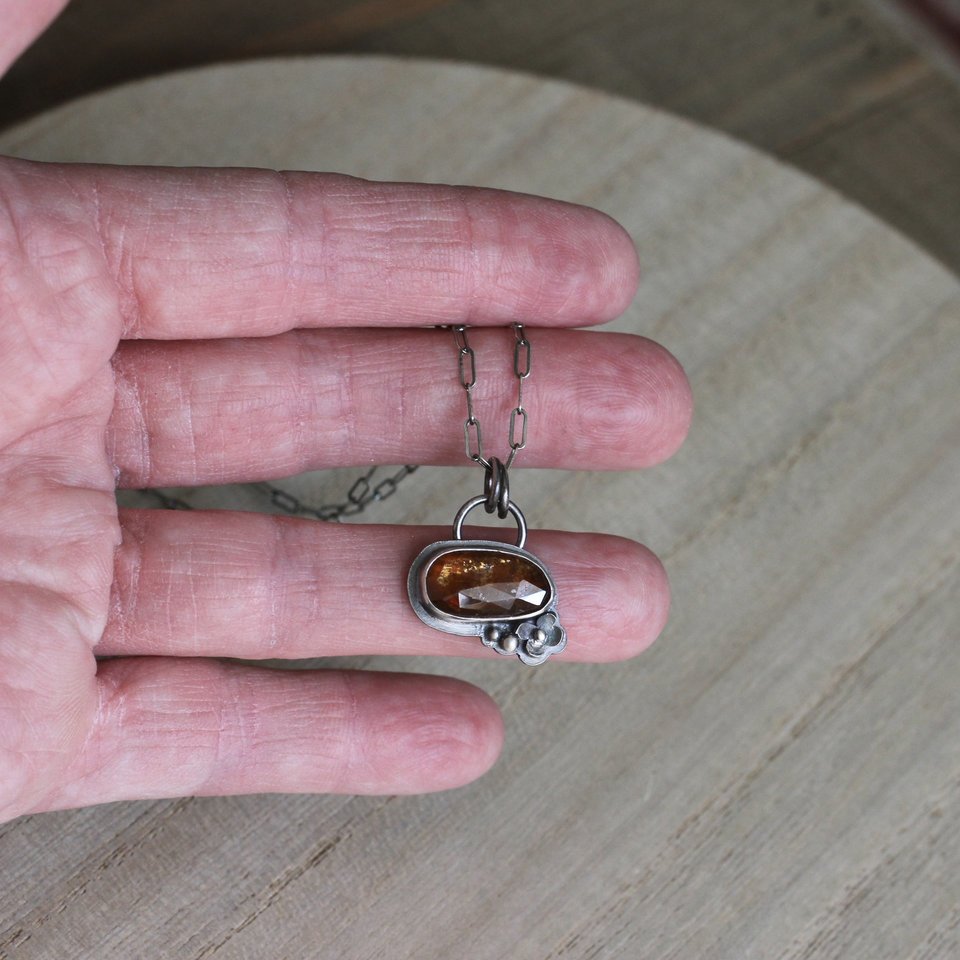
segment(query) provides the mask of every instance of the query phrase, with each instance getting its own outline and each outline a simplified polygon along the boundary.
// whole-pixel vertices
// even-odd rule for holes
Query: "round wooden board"
[[[557,664],[533,671],[503,660],[389,662],[393,668],[455,672],[486,687],[504,708],[508,734],[504,757],[490,774],[469,788],[427,797],[257,797],[133,803],[20,819],[0,833],[3,878],[0,957],[173,957],[490,958],[934,958],[960,953],[960,607],[960,283],[923,252],[823,186],[730,139],[643,106],[556,82],[464,65],[371,58],[323,58],[222,66],[151,80],[81,100],[0,135],[0,150],[34,158],[125,163],[249,165],[338,170],[368,177],[484,184],[561,197],[604,208],[631,229],[646,271],[641,294],[617,327],[660,339],[690,373],[698,406],[689,443],[670,463],[636,475],[521,472],[513,491],[535,525],[613,531],[642,539],[664,558],[675,590],[672,620],[657,647],[628,665]],[[467,470],[423,471],[370,519],[446,521],[477,482]],[[195,493],[196,502],[256,507],[259,490]],[[299,492],[332,499],[331,480],[314,476],[290,481]]]

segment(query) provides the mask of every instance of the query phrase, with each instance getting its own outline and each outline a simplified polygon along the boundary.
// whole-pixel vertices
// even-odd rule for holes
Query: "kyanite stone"
[[[528,558],[483,548],[474,548],[445,552],[431,563],[426,574],[426,591],[428,600],[442,612],[466,619],[479,619],[531,615],[547,606],[551,599],[551,588],[545,570]]]

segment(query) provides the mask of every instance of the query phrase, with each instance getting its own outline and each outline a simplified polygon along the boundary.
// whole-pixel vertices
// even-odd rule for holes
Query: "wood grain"
[[[162,3],[130,3],[125,0],[74,0],[54,27],[0,82],[0,127],[79,94],[130,79],[207,62],[269,55],[356,52],[462,59],[563,78],[640,100],[725,131],[800,167],[857,201],[917,241],[956,272],[960,266],[960,92],[955,71],[943,72],[927,46],[909,43],[874,0],[724,0],[723,4],[688,0],[523,0],[290,0],[278,5],[249,0],[166,0]]]
[[[502,662],[391,661],[387,667],[452,672],[485,686],[504,708],[509,739],[501,762],[471,787],[425,798],[257,797],[128,804],[22,819],[1,829],[0,955],[25,960],[70,955],[112,957],[546,958],[944,960],[957,954],[960,848],[952,825],[960,814],[960,614],[955,599],[960,580],[960,282],[917,246],[814,180],[725,137],[655,110],[573,86],[479,68],[377,59],[333,58],[217,68],[132,86],[47,115],[0,138],[0,147],[23,155],[126,162],[254,164],[347,170],[367,176],[481,183],[559,196],[599,206],[628,225],[646,267],[642,294],[616,328],[652,335],[673,349],[691,376],[699,411],[688,444],[671,462],[640,474],[600,475],[521,471],[512,491],[536,525],[615,531],[640,538],[664,557],[676,596],[668,632],[647,655],[619,667],[559,664],[524,672]],[[376,519],[443,521],[473,487],[470,471],[434,470],[384,504]],[[195,502],[248,507],[258,499],[255,488],[191,492]],[[310,475],[291,482],[300,493],[323,497],[329,480]]]

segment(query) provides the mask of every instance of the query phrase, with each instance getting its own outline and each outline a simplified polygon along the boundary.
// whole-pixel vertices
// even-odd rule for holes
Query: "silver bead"
[[[498,640],[498,644],[501,649],[508,653],[512,653],[517,650],[519,643],[519,637],[514,633],[508,633]]]
[[[528,649],[538,651],[543,647],[547,639],[545,631],[541,628],[537,628],[532,633],[527,642]]]

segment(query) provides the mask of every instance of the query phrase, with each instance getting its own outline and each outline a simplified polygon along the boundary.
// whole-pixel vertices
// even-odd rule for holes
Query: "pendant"
[[[525,518],[519,508],[507,499],[502,514],[510,513],[518,523],[517,545],[487,540],[463,540],[462,535],[463,520],[476,507],[490,502],[489,496],[476,496],[462,505],[454,520],[452,539],[429,544],[414,560],[408,576],[408,595],[413,609],[422,621],[435,629],[455,635],[480,637],[484,645],[504,656],[516,655],[525,664],[537,665],[563,650],[566,644],[566,636],[557,612],[557,589],[551,574],[537,557],[523,549],[527,530]]]

